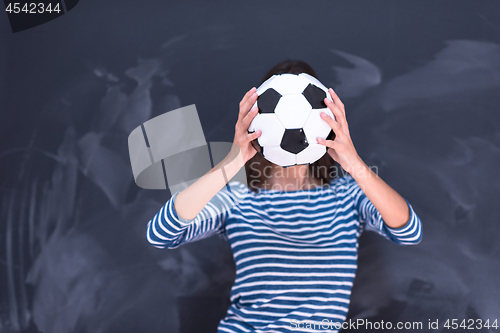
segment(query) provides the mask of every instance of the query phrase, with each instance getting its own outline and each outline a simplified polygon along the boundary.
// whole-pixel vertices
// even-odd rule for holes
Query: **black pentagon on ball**
[[[328,97],[327,96],[324,90],[312,84],[309,84],[302,93],[304,96],[308,101],[312,107],[313,109],[317,109],[326,108],[326,104],[324,102],[324,98]]]
[[[280,147],[286,151],[296,154],[308,147],[308,143],[305,135],[303,129],[286,129],[281,142]]]
[[[274,111],[282,95],[280,94],[275,90],[271,88],[269,88],[257,98],[257,104],[259,109],[258,112],[261,113],[274,113]]]
[[[336,136],[335,132],[332,130],[330,130],[330,132],[326,138],[326,140],[335,140]]]

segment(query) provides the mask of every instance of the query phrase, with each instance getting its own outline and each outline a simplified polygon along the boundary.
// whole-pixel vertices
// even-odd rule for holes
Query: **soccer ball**
[[[312,163],[321,158],[326,152],[326,147],[317,143],[316,138],[333,139],[335,135],[328,124],[320,117],[320,113],[324,112],[334,119],[336,119],[324,102],[325,97],[332,101],[327,88],[314,77],[306,73],[294,74],[287,74],[274,75],[260,85],[257,89],[258,98],[254,105],[258,107],[258,112],[249,127],[248,132],[251,133],[257,130],[261,130],[261,136],[252,142],[255,149],[271,162],[284,167]]]

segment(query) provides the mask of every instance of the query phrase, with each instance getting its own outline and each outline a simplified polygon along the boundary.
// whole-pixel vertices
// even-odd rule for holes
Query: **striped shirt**
[[[178,217],[173,204],[178,192],[167,202],[147,225],[147,238],[150,244],[159,248],[175,248],[183,244],[218,234],[230,243],[236,266],[236,278],[231,291],[231,304],[224,319],[219,322],[218,332],[337,332],[346,318],[353,283],[357,267],[358,239],[364,229],[373,230],[394,243],[404,245],[420,243],[422,230],[420,220],[409,203],[410,219],[406,225],[398,229],[388,228],[379,213],[352,177],[348,175],[332,180],[330,186],[294,191],[261,190],[257,193],[250,191],[244,184],[232,182],[215,196],[193,220],[186,220]]]

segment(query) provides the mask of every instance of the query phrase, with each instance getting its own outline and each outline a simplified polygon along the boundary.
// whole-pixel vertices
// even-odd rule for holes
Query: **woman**
[[[357,154],[350,137],[343,104],[334,91],[329,89],[333,102],[325,97],[324,102],[334,115],[336,120],[323,113],[323,118],[330,126],[335,134],[334,138],[317,141],[327,147],[327,154],[316,163],[283,168],[266,161],[252,146],[252,141],[260,136],[260,132],[248,133],[249,124],[257,113],[257,108],[251,108],[258,96],[255,87],[246,93],[239,105],[239,116],[236,124],[233,148],[225,160],[186,189],[175,194],[148,224],[147,238],[152,245],[162,248],[175,248],[185,243],[217,234],[227,239],[231,246],[236,264],[236,279],[231,292],[231,304],[224,319],[219,323],[218,332],[291,332],[338,331],[346,318],[352,286],[357,266],[358,238],[365,228],[372,229],[393,242],[402,245],[418,244],[421,239],[421,222],[409,203],[372,171]],[[311,67],[302,61],[285,61],[272,68],[263,81],[275,74],[304,72],[317,77]],[[226,184],[245,165],[249,187],[237,182]],[[348,174],[342,177],[336,177],[330,172],[335,169],[334,159]]]

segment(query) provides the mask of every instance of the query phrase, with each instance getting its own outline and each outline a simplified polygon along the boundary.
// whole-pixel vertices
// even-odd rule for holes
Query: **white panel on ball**
[[[309,143],[315,143],[317,142],[316,138],[319,137],[325,139],[330,132],[331,128],[325,120],[320,116],[321,112],[324,112],[334,119],[336,119],[328,107],[323,109],[315,109],[311,110],[310,114],[303,127],[304,133]]]
[[[326,152],[326,147],[322,145],[316,144],[310,144],[308,147],[296,155],[297,164],[303,164],[312,163],[316,161],[322,157]]]
[[[295,74],[281,74],[276,81],[273,81],[272,88],[282,95],[293,94],[301,94],[306,87],[307,87],[310,82],[306,79]]]
[[[283,126],[288,129],[301,128],[304,124],[309,115],[310,111],[312,108],[306,98],[301,94],[295,94],[293,95],[286,95],[281,98],[278,103],[276,107],[275,112]]]
[[[264,82],[258,87],[256,91],[259,96],[264,92],[271,86],[273,85],[275,81],[280,77],[278,76],[272,76]]]
[[[296,163],[296,155],[286,151],[281,148],[282,147],[276,146],[278,147],[265,147],[264,150],[264,157],[273,163],[277,164],[281,166],[288,166],[295,165]]]
[[[256,128],[260,129],[262,133],[258,138],[259,144],[264,147],[271,146],[279,146],[285,131],[285,129],[274,113],[270,113],[266,114],[262,113],[257,115],[252,122]]]

